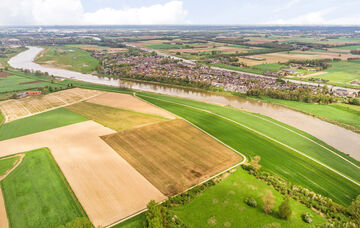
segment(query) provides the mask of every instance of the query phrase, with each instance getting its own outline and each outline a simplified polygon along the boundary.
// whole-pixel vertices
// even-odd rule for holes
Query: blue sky
[[[1,0],[0,8],[3,12],[0,16],[0,25],[27,24],[94,24],[230,24],[241,25],[264,24],[296,24],[300,25],[325,24],[345,24],[360,25],[360,0],[248,0],[133,0]]]

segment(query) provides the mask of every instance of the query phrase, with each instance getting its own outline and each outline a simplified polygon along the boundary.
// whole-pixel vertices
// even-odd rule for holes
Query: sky
[[[341,25],[360,25],[360,0],[0,0],[0,25],[107,25],[149,25],[158,24],[221,25]]]

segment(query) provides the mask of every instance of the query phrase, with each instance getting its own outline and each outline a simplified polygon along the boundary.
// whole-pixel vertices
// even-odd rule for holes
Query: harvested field
[[[0,222],[0,226],[1,228],[5,228],[9,227],[8,220],[7,216],[6,211],[3,195],[1,189],[0,190],[0,219],[1,217]]]
[[[302,76],[299,77],[302,78],[307,78],[315,76],[319,76],[320,75],[328,73],[326,72],[317,72],[315,73]]]
[[[133,128],[163,121],[167,120],[161,117],[120,109],[102,105],[85,102],[81,102],[67,107],[66,108],[71,111],[79,114],[87,118],[95,121],[99,123],[116,131],[119,131]]]
[[[219,172],[224,170],[240,162],[243,159],[237,154],[204,133],[183,120],[173,120],[154,125],[138,128],[104,136],[101,137],[106,142],[136,169],[164,194],[169,196],[179,193]]]
[[[104,105],[112,107],[140,112],[164,117],[170,119],[175,119],[175,116],[169,112],[143,101],[142,100],[131,95],[125,94],[107,92],[96,97],[89,99],[88,102]]]
[[[2,72],[4,71],[0,72],[0,78],[6,78],[11,75],[13,75],[7,72]]]
[[[74,88],[45,95],[31,96],[22,99],[14,100],[9,100],[0,102],[0,110],[3,114],[5,118],[5,122],[8,122],[35,114],[51,110],[57,108],[69,105],[91,98],[100,94],[102,94],[102,92],[95,90],[91,90],[76,88]]]
[[[124,218],[145,208],[147,203],[153,199],[157,201],[163,200],[165,196],[104,142],[98,136],[115,133],[114,131],[92,121],[87,121],[80,123],[71,125],[37,133],[8,140],[0,141],[0,156],[4,156],[43,147],[49,147],[56,161],[78,199],[95,227],[101,226],[105,226]]]

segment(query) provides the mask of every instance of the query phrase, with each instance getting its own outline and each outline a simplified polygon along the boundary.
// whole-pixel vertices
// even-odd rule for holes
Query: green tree
[[[279,214],[280,218],[285,219],[289,219],[292,213],[292,212],[289,199],[287,196],[281,204],[280,203],[279,210]]]
[[[70,222],[65,225],[62,225],[57,228],[91,228],[93,227],[91,223],[88,218],[84,217],[80,218],[77,218],[74,220]]]
[[[151,228],[163,228],[164,226],[164,221],[163,212],[164,212],[161,205],[159,205],[153,200],[152,200],[148,203],[147,208],[147,210],[145,214],[146,218],[146,227]]]
[[[349,208],[349,213],[350,213],[353,220],[357,225],[360,225],[360,195],[357,196],[357,197],[352,203]]]

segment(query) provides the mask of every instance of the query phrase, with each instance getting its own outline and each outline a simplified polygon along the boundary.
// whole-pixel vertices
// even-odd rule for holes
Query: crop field
[[[211,187],[187,204],[171,209],[184,223],[190,227],[279,227],[311,227],[315,225],[320,225],[326,222],[326,220],[307,207],[291,199],[292,214],[290,220],[284,220],[279,218],[275,215],[268,215],[263,212],[261,208],[262,204],[262,198],[268,190],[274,194],[275,208],[275,212],[283,199],[285,197],[265,183],[248,174],[246,171],[241,169],[231,174],[222,181],[216,185]],[[304,223],[301,216],[306,213],[309,213],[315,217],[312,225]],[[243,201],[248,197],[253,197],[258,203],[257,209],[250,207]]]
[[[5,76],[0,75],[0,93],[19,91],[30,89],[36,89],[40,87],[51,86],[53,86],[53,84],[46,82],[36,80],[32,80],[32,79],[16,75],[9,74]],[[4,75],[5,72],[0,72]]]
[[[7,173],[7,171],[11,169],[19,160],[20,158],[17,156],[12,156],[14,157],[5,158],[1,158],[0,161],[0,176],[2,176]]]
[[[1,187],[6,207],[10,227],[57,227],[68,222],[73,220],[78,217],[87,217],[68,185],[64,177],[50,153],[48,149],[39,149],[37,150],[25,153],[25,156],[19,166],[12,171],[1,183]],[[6,160],[0,160],[1,168]]]
[[[101,105],[108,106],[116,108],[129,110],[137,112],[145,113],[153,115],[159,116],[170,119],[174,119],[175,117],[174,115],[164,110],[143,101],[131,95],[118,93],[111,93],[109,92],[90,99],[86,102],[89,102]]]
[[[219,106],[178,98],[156,95],[147,95],[145,96],[138,95],[144,99],[176,114],[191,122],[219,139],[228,145],[244,154],[249,158],[258,155],[262,157],[261,163],[264,170],[278,175],[293,183],[301,185],[323,195],[331,198],[335,201],[346,205],[350,203],[360,192],[359,186],[329,169],[309,158],[313,158],[350,178],[351,179],[358,182],[360,179],[358,167],[360,163],[336,150],[329,151],[330,147],[320,142],[315,143],[301,136],[301,133],[297,134],[273,123],[233,108]],[[201,111],[195,108],[202,108],[212,112],[212,113]],[[238,124],[243,124],[253,129],[252,130]],[[297,150],[305,155],[302,155],[294,150]],[[262,132],[260,134],[254,131]]]
[[[204,133],[183,120],[174,120],[121,132],[101,137],[106,142],[146,178],[164,194],[169,196],[177,194],[217,173],[235,165],[240,162],[243,158]]]
[[[347,50],[355,50],[360,49],[360,45],[352,45],[350,46],[336,47],[336,49]]]
[[[73,191],[86,212],[89,218],[95,227],[108,225],[124,218],[145,208],[147,203],[153,199],[157,201],[163,200],[166,197],[104,142],[99,136],[112,134],[116,132],[93,121],[86,121],[79,123],[70,125],[7,140],[0,141],[0,156],[5,156],[38,148],[48,147],[67,180]]]
[[[353,129],[356,132],[360,132],[360,110],[355,110],[356,106],[344,104],[336,104],[325,105],[308,103],[275,99],[264,97],[263,99],[270,102],[279,104],[305,112],[323,119],[325,118],[330,122],[335,123],[339,125],[347,125],[347,128]]]
[[[3,140],[18,137],[43,131],[64,126],[88,120],[82,116],[72,112],[64,108],[60,108],[54,110],[42,113],[14,121],[0,125],[0,141]]]
[[[28,116],[60,107],[76,103],[93,97],[98,95],[103,92],[91,90],[75,88],[44,95],[30,96],[20,99],[15,100],[13,99],[5,101],[0,102],[0,110],[5,117],[5,122],[7,122],[22,118]]]
[[[40,64],[52,66],[66,69],[76,71],[83,73],[90,73],[94,71],[96,67],[99,63],[96,58],[92,57],[90,53],[84,50],[77,48],[72,48],[63,46],[61,47],[48,47],[36,58],[35,62]]]
[[[101,124],[114,130],[119,131],[150,124],[168,120],[163,117],[145,114],[111,107],[107,106],[101,105],[85,102],[82,102],[69,106],[67,106],[66,109],[79,114],[85,117],[85,118],[93,120]]]
[[[360,78],[360,61],[343,61],[339,62],[335,62],[331,64],[332,66],[325,70],[328,73],[317,76],[313,77],[316,78],[321,78],[336,83],[350,83],[350,82]]]

